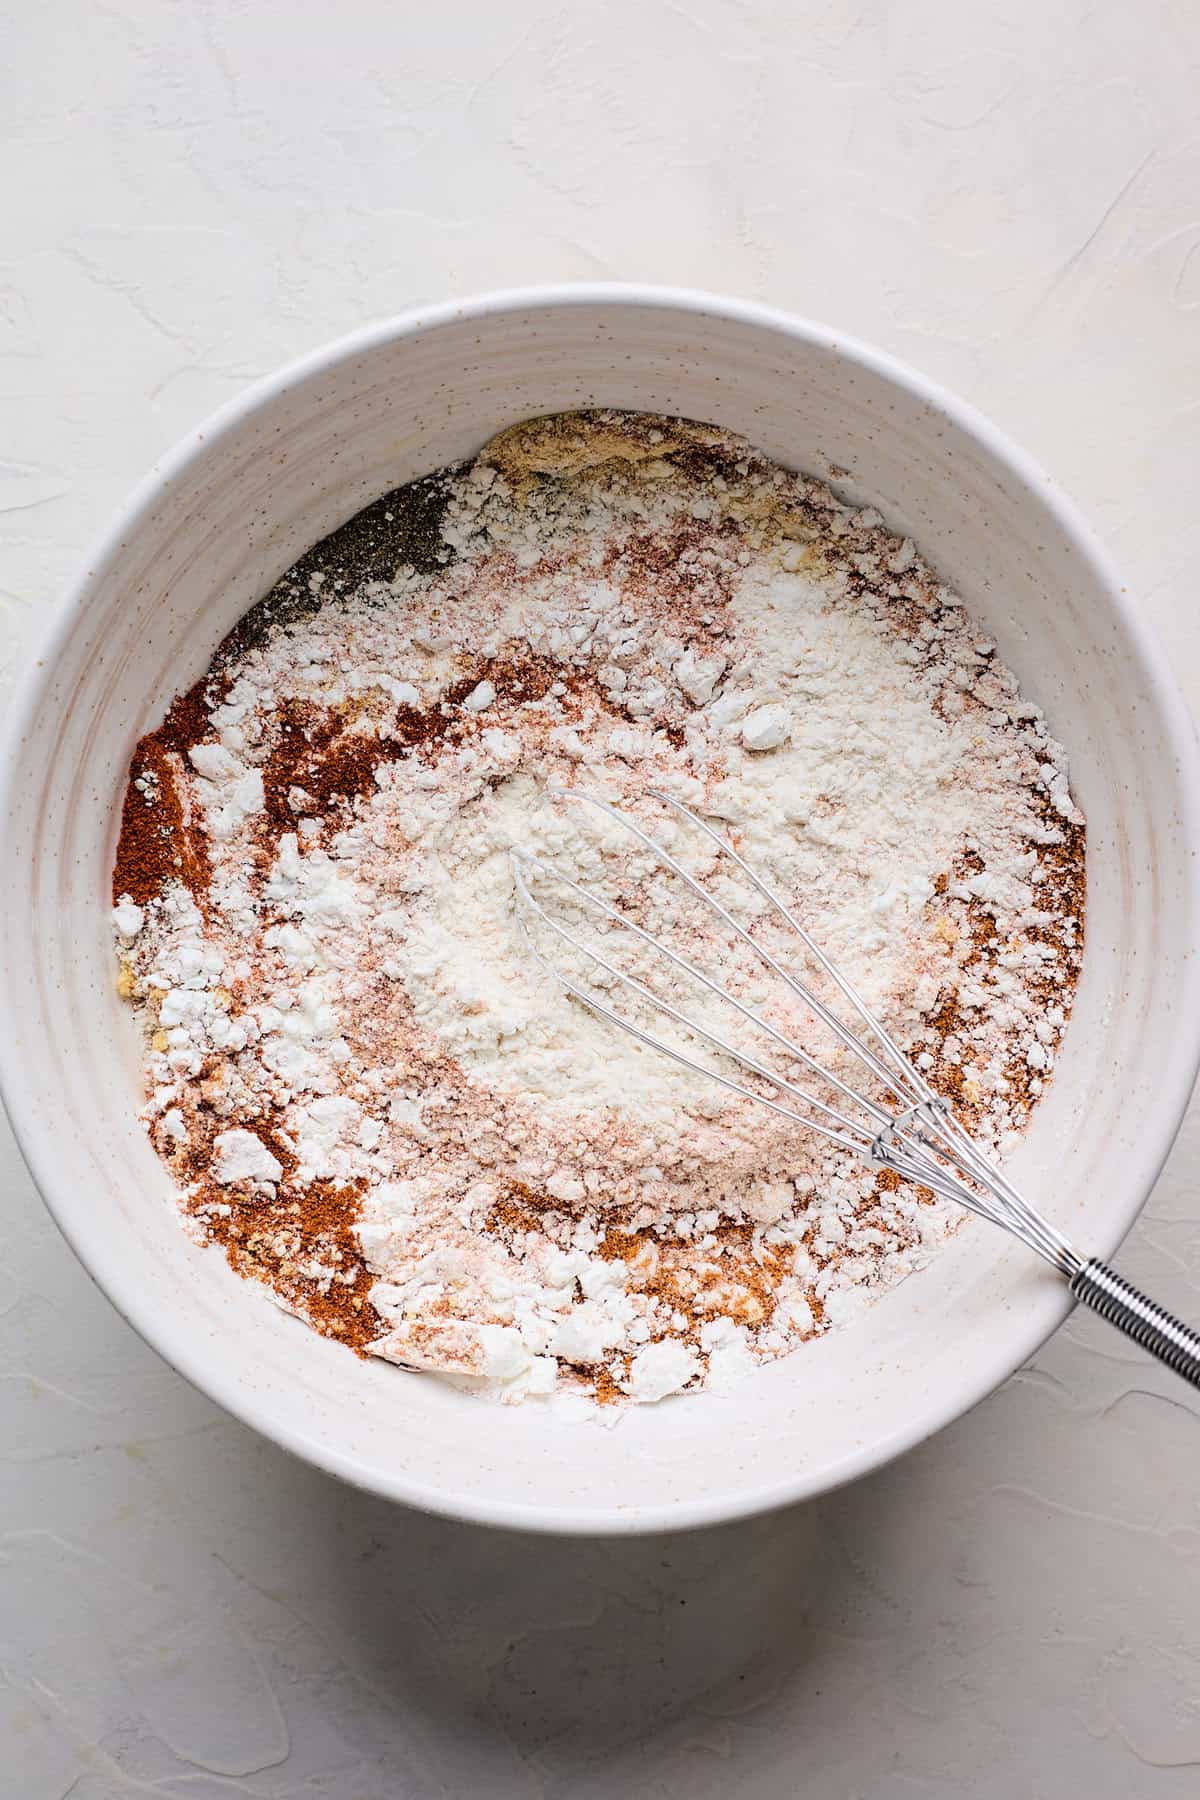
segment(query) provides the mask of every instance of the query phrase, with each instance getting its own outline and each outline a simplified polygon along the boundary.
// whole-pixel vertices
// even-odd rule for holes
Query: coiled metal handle
[[[1200,1388],[1200,1333],[1187,1326],[1145,1295],[1101,1261],[1093,1258],[1083,1265],[1070,1280],[1070,1289],[1074,1295],[1181,1375],[1194,1386]]]

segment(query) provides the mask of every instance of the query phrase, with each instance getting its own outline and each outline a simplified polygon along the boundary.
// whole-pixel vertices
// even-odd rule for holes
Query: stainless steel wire
[[[873,1166],[891,1170],[1007,1230],[1062,1274],[1075,1294],[1200,1387],[1200,1337],[1095,1259],[1084,1259],[1061,1232],[1024,1198],[992,1158],[974,1142],[943,1097],[936,1093],[842,972],[817,944],[794,913],[717,829],[678,799],[653,791],[646,797],[701,832],[723,864],[756,893],[802,948],[809,973],[803,974],[775,954],[696,876],[652,834],[605,799],[581,789],[550,788],[547,796],[566,805],[592,808],[612,820],[713,915],[810,1012],[859,1071],[855,1078],[839,1072],[729,989],[728,985],[548,859],[522,846],[511,850],[517,918],[530,954],[542,971],[581,1004],[646,1047],[791,1121]],[[710,995],[761,1033],[765,1042],[823,1087],[820,1094],[689,1012],[674,990],[669,998],[570,928],[534,891],[531,874],[632,940],[687,986]],[[620,988],[718,1054],[725,1066],[715,1066],[628,1017],[586,981],[561,966],[542,947],[534,931],[547,933]],[[812,986],[817,969],[853,1017],[853,1024]],[[756,1088],[733,1072],[735,1068],[761,1084]]]

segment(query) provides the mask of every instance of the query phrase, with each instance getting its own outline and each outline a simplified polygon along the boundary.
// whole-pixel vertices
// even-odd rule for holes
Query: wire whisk
[[[662,792],[647,797],[703,833],[722,862],[751,888],[845,1002],[853,1024],[741,921],[655,837],[607,801],[584,790],[551,788],[547,797],[602,812],[685,887],[830,1035],[840,1051],[823,1061],[711,972],[546,858],[523,846],[511,850],[518,918],[529,952],[543,972],[590,1011],[659,1053],[857,1156],[866,1166],[885,1169],[1000,1226],[1048,1262],[1067,1281],[1072,1294],[1200,1388],[1200,1335],[1137,1290],[1098,1258],[1085,1258],[1013,1185],[996,1162],[973,1140],[945,1098],[938,1094],[791,910],[721,833],[685,804]],[[531,873],[572,896],[578,910],[631,937],[677,979],[669,998],[585,940],[549,910],[530,888]],[[720,1055],[726,1067],[713,1066],[633,1020],[545,953],[534,936],[533,921],[614,983]],[[688,982],[731,1009],[811,1079],[795,1080],[674,1001]]]

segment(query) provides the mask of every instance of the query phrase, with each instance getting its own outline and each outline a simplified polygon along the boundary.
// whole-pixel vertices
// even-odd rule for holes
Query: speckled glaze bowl
[[[1199,777],[1193,730],[1158,649],[1084,525],[1045,476],[969,409],[882,354],[796,317],[700,294],[622,286],[509,292],[406,314],[348,338],[269,379],[207,422],[147,477],[92,557],[32,661],[11,711],[0,769],[0,831],[6,876],[0,913],[0,1077],[13,1125],[49,1207],[83,1262],[134,1326],[189,1379],[253,1427],[327,1470],[386,1496],[463,1518],[556,1532],[635,1531],[704,1524],[816,1494],[880,1465],[966,1410],[1027,1358],[1069,1310],[1065,1288],[1026,1251],[971,1220],[930,1268],[887,1294],[859,1321],[757,1374],[729,1396],[683,1397],[604,1421],[487,1403],[380,1363],[364,1363],[289,1317],[182,1233],[168,1179],[135,1119],[140,1099],[133,1021],[116,996],[107,893],[129,751],[176,691],[196,680],[226,630],[302,551],[386,489],[471,454],[496,430],[538,412],[604,404],[688,415],[742,432],[775,458],[825,478],[911,536],[965,598],[1072,754],[1074,787],[1089,819],[1089,910],[1084,971],[1057,1076],[1012,1167],[1033,1197],[1090,1252],[1111,1254],[1145,1199],[1181,1120],[1200,1052]]]

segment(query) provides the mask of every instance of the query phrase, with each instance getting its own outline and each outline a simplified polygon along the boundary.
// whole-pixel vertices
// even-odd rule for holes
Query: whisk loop
[[[581,1004],[646,1047],[797,1124],[872,1166],[884,1168],[1003,1227],[1066,1277],[1072,1292],[1199,1387],[1200,1336],[1138,1292],[1098,1259],[1085,1259],[1017,1190],[994,1161],[971,1138],[944,1097],[936,1093],[853,986],[786,905],[720,832],[675,797],[654,791],[648,797],[698,830],[794,937],[855,1018],[853,1026],[794,969],[782,961],[656,838],[598,794],[554,787],[547,796],[604,813],[718,919],[804,1007],[857,1067],[858,1076],[849,1080],[702,967],[543,856],[521,846],[511,851],[518,921],[531,956],[542,971]],[[658,962],[735,1012],[821,1087],[820,1093],[774,1068],[613,961],[554,916],[532,890],[530,871],[574,898],[582,910],[628,934]],[[534,937],[533,920],[614,983],[724,1058],[726,1067],[715,1067],[621,1013],[595,990],[550,959]],[[729,1065],[756,1079],[770,1094],[737,1078]]]

